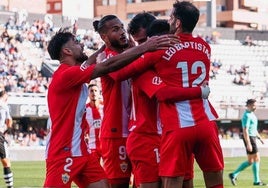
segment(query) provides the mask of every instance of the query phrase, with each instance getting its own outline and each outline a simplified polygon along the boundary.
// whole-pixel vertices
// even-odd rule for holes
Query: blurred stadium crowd
[[[247,98],[253,96],[258,99],[259,103],[268,109],[268,41],[251,41],[249,42],[243,41],[222,39],[218,36],[210,35],[212,36],[204,36],[204,39],[211,44],[212,51],[211,64],[211,82],[210,84],[212,92],[210,97],[211,103],[229,105],[243,105]],[[52,34],[57,30],[49,20],[35,20],[32,24],[24,20],[17,21],[11,16],[6,22],[0,25],[0,87],[11,93],[37,93],[45,94],[51,79],[49,75],[45,75],[41,70],[42,62],[51,60],[45,50]],[[8,132],[11,145],[44,145],[44,141],[46,134],[46,130],[33,127],[29,127],[26,132],[21,132],[18,124],[14,124],[14,130]],[[97,49],[102,43],[97,34],[91,30],[84,30],[78,29],[75,22],[70,28],[77,33],[78,38],[82,41],[88,54],[90,54]],[[233,135],[227,130],[227,137],[237,137],[237,133]]]
[[[53,24],[52,26],[44,20],[35,20],[32,24],[24,21],[18,23],[14,21],[12,17],[7,20],[7,22],[1,25],[0,34],[1,32],[0,41],[0,79],[1,87],[4,87],[6,91],[11,92],[40,93],[45,93],[47,89],[49,81],[49,77],[41,74],[41,65],[44,59],[49,59],[46,49],[47,44],[53,32]],[[92,30],[82,35],[80,40],[83,40],[86,50],[95,50],[98,48],[99,40]]]

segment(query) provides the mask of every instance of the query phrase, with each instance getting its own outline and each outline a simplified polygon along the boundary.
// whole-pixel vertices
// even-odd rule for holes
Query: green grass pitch
[[[14,188],[28,188],[32,187],[34,188],[38,188],[42,187],[45,175],[45,161],[24,162],[12,161],[12,170],[14,174]],[[224,182],[224,187],[229,188],[233,187],[227,175],[238,166],[242,162],[246,160],[246,156],[242,157],[225,158]],[[236,188],[253,188],[254,186],[252,185],[253,181],[252,168],[250,167],[245,170],[239,175]],[[261,178],[264,182],[268,182],[268,157],[262,157],[261,160],[261,166],[260,164],[261,169],[260,174]],[[204,184],[202,174],[198,166],[195,163],[195,173],[194,182],[195,188],[205,188]],[[5,187],[3,179],[0,182],[0,187]],[[75,185],[72,187],[76,187]]]

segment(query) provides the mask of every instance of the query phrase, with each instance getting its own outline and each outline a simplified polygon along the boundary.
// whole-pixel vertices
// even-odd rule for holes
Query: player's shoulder
[[[164,53],[165,55],[165,51],[168,49],[163,49],[155,51],[145,53],[143,56],[140,57],[147,59],[148,58],[152,59],[156,59],[156,60],[163,56]]]
[[[249,111],[245,111],[243,114],[242,118],[247,118],[251,116],[251,113]]]
[[[197,35],[193,35],[192,38],[194,40],[204,44],[209,45],[209,43],[207,43],[205,39],[201,36]]]

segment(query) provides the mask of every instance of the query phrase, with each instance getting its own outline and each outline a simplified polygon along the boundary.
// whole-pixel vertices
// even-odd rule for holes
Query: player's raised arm
[[[144,43],[138,46],[133,47],[129,49],[118,55],[112,57],[106,60],[102,63],[96,65],[92,75],[91,78],[92,79],[102,76],[106,74],[117,70],[125,66],[133,61],[141,55],[146,52],[150,51],[154,51],[160,49],[166,49],[171,46],[175,43],[179,42],[179,40],[176,36],[172,35],[165,35],[161,36],[155,36],[150,38]]]

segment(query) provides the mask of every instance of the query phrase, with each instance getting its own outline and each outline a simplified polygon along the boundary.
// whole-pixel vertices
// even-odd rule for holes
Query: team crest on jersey
[[[71,179],[70,178],[69,174],[65,173],[66,174],[62,174],[62,180],[64,184],[69,183],[67,182]]]
[[[122,162],[120,165],[120,167],[123,173],[124,172],[125,173],[126,172],[128,168],[128,164],[126,162]]]
[[[156,85],[160,85],[162,82],[161,78],[157,76],[156,76],[152,78],[152,84]]]

